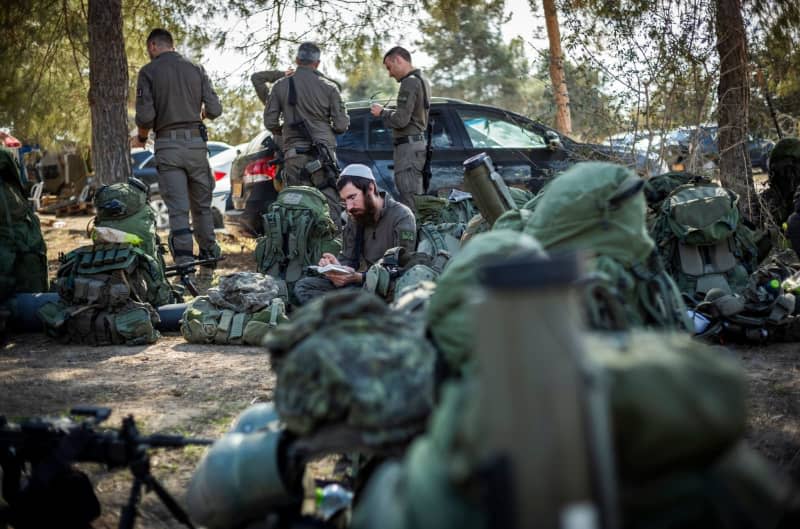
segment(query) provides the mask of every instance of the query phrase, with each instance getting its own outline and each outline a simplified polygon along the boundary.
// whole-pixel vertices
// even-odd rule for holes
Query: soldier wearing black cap
[[[414,197],[427,191],[423,188],[423,171],[426,160],[427,139],[425,135],[427,127],[430,104],[430,88],[428,82],[412,64],[410,52],[399,46],[391,49],[385,54],[383,62],[390,76],[400,83],[396,109],[388,109],[377,103],[371,104],[371,112],[373,116],[382,118],[385,124],[393,129],[394,155],[394,180],[402,203],[415,210]]]
[[[221,251],[215,240],[211,203],[214,180],[207,158],[207,133],[202,119],[218,117],[222,111],[220,102],[203,68],[190,62],[175,51],[171,34],[163,29],[154,29],[147,38],[147,48],[151,61],[140,70],[137,83],[136,112],[135,120],[138,127],[138,137],[133,139],[132,146],[143,148],[151,128],[155,133],[155,156],[158,168],[159,192],[168,208],[170,227],[170,249],[176,264],[193,260],[192,232],[199,246],[201,259],[220,256]],[[201,274],[210,279],[213,266],[201,267]],[[188,222],[191,210],[192,228]]]
[[[409,251],[414,251],[416,244],[416,222],[412,210],[396,201],[387,193],[378,191],[374,177],[369,167],[362,164],[351,164],[343,169],[337,184],[338,193],[345,205],[348,214],[342,237],[342,251],[338,257],[327,253],[322,256],[319,265],[335,264],[348,267],[348,273],[330,273],[323,277],[304,277],[295,284],[294,293],[298,301],[303,304],[316,297],[334,289],[351,286],[359,287],[364,283],[367,269],[381,258],[389,248],[402,247]]]
[[[264,118],[266,128],[283,138],[284,176],[288,186],[301,185],[317,187],[327,198],[333,219],[338,223],[341,211],[338,195],[335,188],[336,175],[331,175],[330,168],[321,163],[327,155],[335,164],[336,135],[345,132],[349,126],[349,118],[337,86],[318,71],[320,60],[320,49],[313,43],[307,42],[300,45],[296,58],[297,68],[293,75],[280,79],[275,83],[267,105]]]

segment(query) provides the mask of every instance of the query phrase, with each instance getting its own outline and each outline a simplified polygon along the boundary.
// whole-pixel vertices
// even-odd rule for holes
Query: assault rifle
[[[225,255],[219,257],[215,257],[200,259],[165,267],[165,278],[179,276],[181,284],[195,297],[200,295],[190,276],[195,273],[197,266],[210,265],[225,260]]]
[[[301,133],[311,144],[311,152],[317,158],[306,165],[305,170],[308,172],[314,186],[321,190],[327,187],[331,187],[335,189],[336,182],[341,171],[335,157],[331,152],[329,147],[325,144],[317,140],[312,136],[305,118],[289,125]],[[320,170],[323,170],[323,178],[321,182],[316,182],[312,175]]]
[[[17,529],[29,529],[47,527],[86,528],[100,513],[100,506],[88,476],[72,467],[74,463],[91,462],[103,464],[109,469],[129,468],[134,478],[128,501],[122,508],[118,528],[130,529],[134,527],[143,486],[148,490],[153,490],[177,521],[190,528],[194,527],[188,516],[173,497],[151,474],[148,450],[152,448],[177,448],[192,445],[210,445],[212,440],[160,434],[145,436],[140,435],[132,415],[125,417],[119,430],[100,431],[95,428],[110,416],[111,410],[107,408],[79,407],[71,410],[70,415],[86,417],[82,422],[77,423],[68,418],[51,419],[35,418],[16,424],[9,423],[0,415],[0,466],[3,470],[2,495],[7,505],[0,508],[0,528],[8,524]]]

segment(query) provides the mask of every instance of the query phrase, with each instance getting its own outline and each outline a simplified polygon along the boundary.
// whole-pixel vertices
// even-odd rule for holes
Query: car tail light
[[[260,158],[251,162],[244,168],[243,179],[245,183],[252,183],[271,180],[275,178],[277,169],[275,165],[269,165],[273,158],[271,155],[266,157]]]
[[[214,175],[215,181],[218,181],[224,179],[227,174],[226,172],[220,171],[214,171]]]

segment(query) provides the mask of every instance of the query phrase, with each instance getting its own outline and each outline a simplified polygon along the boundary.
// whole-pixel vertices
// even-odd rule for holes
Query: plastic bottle
[[[333,483],[321,488],[316,488],[316,506],[317,510],[326,522],[339,512],[350,507],[353,497],[353,493],[337,483]]]

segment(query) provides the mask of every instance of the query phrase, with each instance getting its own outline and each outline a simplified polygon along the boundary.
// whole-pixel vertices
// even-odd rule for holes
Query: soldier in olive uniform
[[[383,256],[388,248],[401,247],[414,252],[416,245],[416,224],[414,215],[408,207],[396,201],[388,194],[377,190],[375,179],[369,167],[361,164],[351,164],[343,169],[336,186],[339,194],[347,209],[348,217],[343,230],[342,252],[339,257],[326,253],[322,257],[318,265],[339,264],[350,267],[350,273],[330,273],[324,277],[306,277],[299,280],[294,287],[295,296],[301,304],[334,289],[351,286],[362,287],[366,276],[366,270]]]
[[[251,75],[251,82],[255,90],[258,97],[265,106],[263,119],[266,127],[266,121],[269,95],[270,93],[270,85],[276,82],[280,79],[294,73],[293,68],[286,71],[276,70],[259,71]],[[274,135],[275,140],[280,146],[280,135]]]
[[[377,103],[372,103],[371,112],[373,116],[382,118],[385,124],[393,129],[394,155],[394,181],[400,196],[400,201],[415,211],[414,195],[424,194],[422,171],[425,165],[427,141],[425,136],[428,120],[428,112],[430,105],[430,89],[427,79],[423,78],[420,71],[412,66],[410,53],[402,47],[394,47],[385,54],[383,62],[391,77],[400,83],[396,109],[388,109]]]
[[[211,208],[212,193],[215,182],[207,158],[207,134],[203,121],[206,117],[213,119],[221,115],[222,107],[206,73],[203,68],[190,62],[175,51],[171,34],[163,29],[154,29],[147,38],[147,49],[152,61],[141,69],[138,76],[135,120],[138,127],[138,137],[132,140],[133,147],[144,147],[150,129],[155,132],[155,154],[158,170],[159,192],[168,208],[170,223],[170,249],[176,264],[193,260],[193,233],[198,244],[200,259],[218,257],[221,252],[215,238]],[[201,267],[201,276],[212,277],[214,265]],[[189,216],[190,210],[192,222],[190,229]]]
[[[281,135],[283,139],[284,175],[288,186],[300,185],[315,186],[327,197],[332,218],[339,226],[341,209],[335,187],[336,179],[335,169],[319,163],[326,153],[335,164],[336,135],[345,132],[349,126],[349,118],[337,86],[318,71],[320,60],[320,49],[311,42],[300,44],[296,59],[297,68],[293,75],[278,80],[274,85],[265,112],[265,127],[275,135]]]

